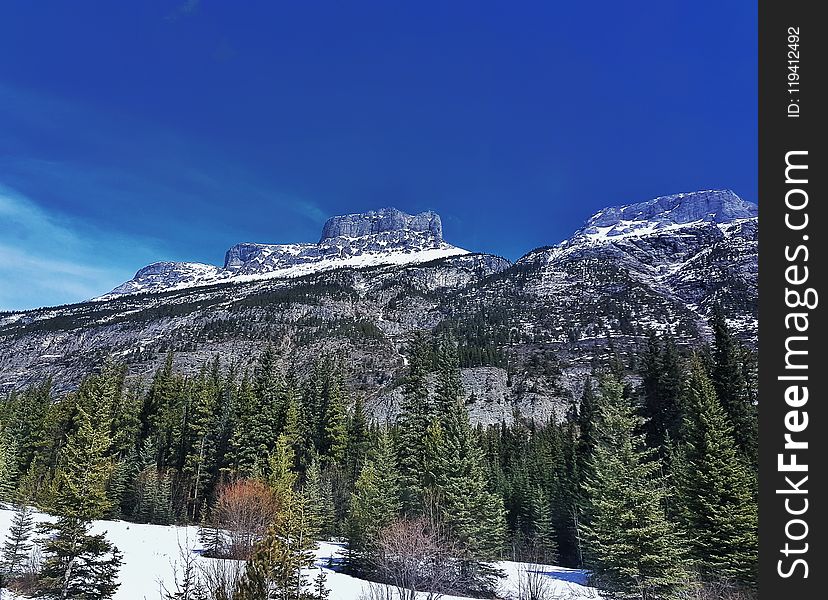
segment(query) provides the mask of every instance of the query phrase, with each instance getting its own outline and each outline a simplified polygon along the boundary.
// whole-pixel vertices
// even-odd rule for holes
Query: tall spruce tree
[[[343,384],[341,378],[341,371],[339,367],[329,363],[327,370],[324,392],[324,411],[320,436],[319,454],[326,465],[340,465],[344,464],[347,441],[347,418],[343,395]]]
[[[430,431],[426,462],[428,466],[429,494],[441,522],[460,546],[462,578],[469,587],[487,589],[491,586],[496,573],[488,563],[499,558],[504,540],[505,519],[502,499],[487,490],[483,455],[472,430],[465,408],[458,397],[441,423],[435,422]]]
[[[4,427],[2,422],[0,422],[0,503],[11,501],[15,495],[16,484],[18,477],[18,461],[17,440],[11,435],[10,427]]]
[[[364,400],[357,396],[348,423],[348,430],[346,460],[347,475],[351,486],[355,483],[364,465],[371,447],[371,443],[367,418],[365,414]]]
[[[649,446],[657,449],[662,459],[669,454],[668,440],[675,440],[679,436],[682,416],[680,407],[681,365],[680,357],[674,339],[669,335],[661,340],[651,333],[646,350],[642,358],[640,372],[642,379],[642,391],[643,399],[641,412],[644,419],[643,428]]]
[[[427,432],[437,415],[429,396],[427,379],[431,368],[432,360],[431,343],[424,333],[416,333],[410,342],[408,355],[409,367],[404,386],[404,396],[398,421],[398,434],[397,455],[400,474],[401,499],[403,511],[408,515],[422,514],[426,453],[425,441]]]
[[[32,549],[31,536],[34,530],[33,515],[31,509],[21,502],[17,507],[5,539],[0,564],[0,572],[8,579],[12,579],[20,574],[29,558]]]
[[[666,517],[664,503],[667,488],[653,450],[645,447],[644,436],[636,433],[640,423],[630,403],[625,397],[622,386],[614,376],[608,374],[601,383],[596,415],[595,442],[591,458],[591,470],[585,487],[588,494],[588,524],[584,526],[585,544],[589,564],[599,585],[613,592],[634,593],[643,600],[650,600],[667,597],[681,586],[686,577],[682,567],[683,548],[682,540],[674,525]]]
[[[121,562],[121,553],[102,534],[90,535],[88,531],[91,521],[102,516],[111,506],[106,494],[106,485],[113,465],[107,455],[110,444],[108,422],[101,418],[94,427],[88,413],[78,406],[78,428],[70,436],[62,453],[61,466],[57,477],[55,497],[52,508],[58,516],[57,522],[40,525],[41,531],[47,535],[42,541],[44,560],[39,583],[43,596],[62,599],[104,600],[112,597],[118,588],[117,575]]]
[[[350,561],[358,568],[365,568],[369,562],[369,558],[376,552],[376,544],[379,532],[398,516],[400,509],[398,477],[393,448],[389,436],[383,429],[357,479],[350,502],[346,526]]]
[[[740,455],[752,465],[756,465],[758,458],[758,417],[755,396],[750,387],[749,373],[744,367],[751,362],[750,353],[733,336],[721,307],[715,306],[711,320],[714,336],[712,351],[713,362],[711,375],[713,386],[732,427],[732,432]]]
[[[754,482],[745,462],[739,456],[733,437],[732,427],[716,395],[715,389],[698,358],[690,361],[689,372],[683,392],[683,404],[685,408],[684,433],[676,472],[679,494],[678,512],[689,535],[690,552],[703,578],[710,580],[733,580],[753,586],[757,576],[757,506],[753,494]]]
[[[333,496],[330,479],[324,476],[318,456],[309,466],[306,473],[306,479],[304,487],[304,492],[307,498],[309,509],[313,515],[313,519],[316,523],[319,534],[327,538],[335,532],[336,523]]]

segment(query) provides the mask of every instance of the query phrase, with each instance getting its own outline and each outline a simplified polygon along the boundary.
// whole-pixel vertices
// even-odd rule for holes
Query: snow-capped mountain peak
[[[198,286],[228,281],[245,281],[269,278],[296,277],[330,269],[346,267],[358,268],[371,266],[425,262],[439,258],[469,253],[443,241],[440,216],[431,211],[410,215],[393,208],[385,208],[375,211],[331,217],[324,225],[319,243],[276,244],[240,243],[230,248],[226,253],[223,267],[194,262],[157,262],[140,269],[133,278],[98,299],[104,299],[123,294],[154,292]]]
[[[758,206],[744,200],[730,190],[707,190],[664,196],[642,202],[603,209],[589,218],[583,228],[577,231],[564,245],[576,244],[580,242],[598,243],[631,237],[639,237],[707,224],[728,225],[742,220],[756,218],[758,214]]]

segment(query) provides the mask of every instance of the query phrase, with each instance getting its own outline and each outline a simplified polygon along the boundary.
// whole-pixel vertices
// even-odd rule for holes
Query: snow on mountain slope
[[[201,547],[198,541],[197,527],[147,525],[118,521],[95,521],[92,528],[94,533],[106,533],[107,538],[123,553],[123,562],[119,575],[120,586],[113,600],[161,600],[163,587],[175,592],[176,564],[181,564],[181,551],[199,554],[197,564],[206,566],[220,562],[200,556]],[[548,565],[530,565],[505,561],[497,564],[506,575],[501,583],[501,597],[515,598],[522,571],[527,569],[540,570],[546,578],[551,598],[564,598],[568,600],[593,600],[602,598],[596,590],[585,585],[586,572]],[[316,565],[308,571],[309,580],[321,569],[325,570],[331,600],[358,600],[363,590],[368,590],[370,585],[367,581],[333,570],[330,565],[343,558],[345,550],[342,545],[324,541],[319,543],[316,552]],[[0,509],[0,537],[5,537],[13,517],[13,511]],[[10,600],[19,598],[2,589],[1,597]],[[42,514],[35,514],[35,521],[40,522],[53,518]],[[456,596],[443,596],[447,600],[464,600]]]
[[[544,333],[561,342],[602,337],[608,333],[637,336],[645,335],[647,330],[667,330],[693,337],[704,333],[714,305],[722,306],[735,329],[749,340],[755,339],[757,307],[757,207],[725,189],[671,195],[633,204],[606,208],[595,214],[568,239],[555,246],[532,250],[516,262],[500,279],[482,282],[485,288],[474,292],[525,316],[527,332]]]
[[[375,211],[332,217],[325,223],[319,243],[281,244],[241,243],[227,250],[223,267],[194,262],[159,262],[140,269],[135,277],[95,300],[105,300],[119,295],[173,290],[225,282],[241,282],[261,279],[298,277],[322,271],[340,268],[360,268],[383,265],[397,265],[427,262],[439,258],[467,254],[466,250],[451,245],[443,241],[440,217],[431,211],[410,216],[392,207]]]
[[[663,196],[643,202],[603,209],[589,218],[583,227],[574,233],[570,239],[558,245],[563,248],[587,244],[601,244],[624,239],[666,234],[667,235],[680,234],[682,230],[703,227],[707,225],[716,225],[723,229],[732,224],[756,219],[758,212],[757,206],[744,200],[730,190],[708,190]]]

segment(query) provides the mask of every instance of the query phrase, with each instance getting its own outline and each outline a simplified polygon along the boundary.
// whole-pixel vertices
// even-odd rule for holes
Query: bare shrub
[[[418,591],[425,592],[428,600],[434,600],[456,589],[460,576],[459,567],[454,557],[457,553],[454,545],[430,520],[423,518],[397,520],[380,531],[378,538],[378,554],[375,560],[378,573],[395,588],[398,600],[417,600]]]
[[[363,588],[357,600],[394,600],[395,592],[393,588],[387,585],[374,583],[370,583],[367,589]]]
[[[260,481],[253,479],[242,479],[223,485],[219,490],[217,500],[211,512],[212,524],[226,534],[221,554],[227,558],[246,560],[250,557],[254,543],[264,535],[269,524],[276,518],[278,505],[271,489]]]
[[[515,600],[552,600],[553,597],[548,578],[544,575],[542,566],[537,564],[526,564],[521,566],[519,572],[517,596]]]
[[[234,594],[245,567],[245,563],[230,559],[209,559],[200,564],[200,575],[205,587],[209,592],[209,600],[233,600]]]
[[[42,565],[42,555],[39,545],[34,545],[28,557],[23,563],[21,568],[17,575],[12,579],[4,584],[11,590],[26,597],[33,596],[38,590],[38,577],[40,573]]]

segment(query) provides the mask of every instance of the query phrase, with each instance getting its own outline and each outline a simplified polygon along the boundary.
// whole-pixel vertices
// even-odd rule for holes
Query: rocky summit
[[[422,262],[466,253],[466,251],[443,242],[440,216],[431,211],[410,215],[393,208],[386,208],[376,211],[332,217],[324,225],[321,240],[317,243],[277,244],[243,243],[235,245],[226,252],[223,267],[191,262],[159,262],[140,269],[132,279],[120,285],[99,300],[125,294],[155,292],[214,284],[229,281],[249,281],[254,279],[296,277],[337,268],[349,267],[354,268],[384,264],[402,264]]]
[[[728,190],[676,194],[604,209],[592,216],[568,240],[529,252],[515,263],[496,256],[469,252],[445,242],[439,216],[431,212],[409,215],[393,208],[329,218],[317,243],[283,244],[239,244],[227,251],[222,267],[195,263],[156,263],[140,270],[135,278],[91,303],[0,314],[0,390],[16,389],[50,376],[58,389],[72,389],[84,375],[110,357],[128,364],[130,376],[148,378],[172,350],[177,368],[194,373],[214,355],[244,371],[267,344],[276,345],[284,362],[303,369],[321,355],[334,354],[347,358],[349,393],[362,396],[375,419],[393,418],[399,403],[401,377],[405,370],[405,346],[413,331],[451,329],[459,339],[464,392],[471,416],[480,423],[511,419],[516,412],[541,418],[561,413],[579,391],[596,351],[639,352],[650,331],[669,331],[688,347],[710,338],[709,319],[714,306],[722,307],[731,325],[748,344],[755,344],[757,307],[757,207]]]

